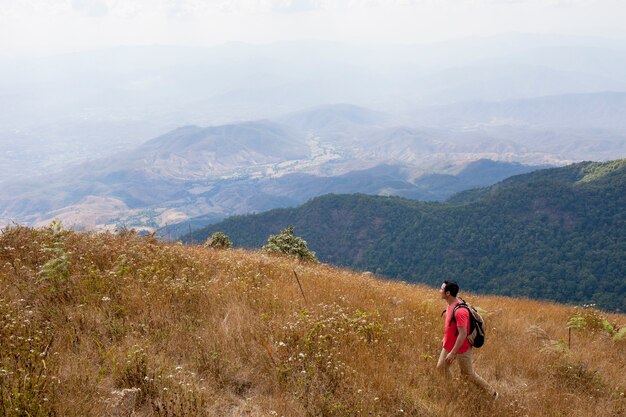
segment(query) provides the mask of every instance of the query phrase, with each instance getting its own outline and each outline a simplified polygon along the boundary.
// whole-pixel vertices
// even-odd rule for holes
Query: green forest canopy
[[[560,302],[582,304],[594,303],[605,309],[626,311],[626,159],[601,163],[587,162],[515,176],[490,187],[459,193],[444,203],[420,202],[400,198],[362,195],[324,195],[296,208],[278,209],[255,215],[235,216],[196,232],[185,240],[202,241],[219,229],[229,235],[237,247],[260,248],[268,236],[291,225],[316,253],[320,261],[361,270],[369,270],[391,278],[435,285],[445,278],[457,279],[464,289],[478,292],[554,300]]]

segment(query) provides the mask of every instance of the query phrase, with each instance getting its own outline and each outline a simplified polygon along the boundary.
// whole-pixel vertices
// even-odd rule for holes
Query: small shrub
[[[157,385],[155,381],[157,377],[156,373],[150,371],[147,362],[147,356],[143,348],[135,346],[127,356],[126,362],[121,370],[116,376],[116,385],[120,388],[137,388],[141,389],[138,401],[143,404],[148,398],[154,397],[157,392]]]
[[[615,326],[608,321],[608,320],[605,319],[602,321],[604,329],[609,335],[613,336],[615,333]]]
[[[613,340],[616,342],[626,342],[626,327],[624,327],[615,332],[615,333],[613,336]]]
[[[586,327],[586,322],[584,317],[578,313],[576,313],[572,316],[571,316],[567,323],[567,327],[574,330],[581,331],[585,329]]]
[[[64,239],[69,232],[64,230],[60,222],[53,221],[47,230],[52,238],[52,242],[44,247],[43,251],[52,254],[51,258],[42,266],[39,272],[41,279],[53,282],[64,282],[68,280],[70,275],[70,254],[65,250]]]
[[[599,331],[603,331],[614,338],[618,332],[617,327],[604,317],[601,312],[594,307],[594,305],[586,305],[581,308],[576,307],[573,315],[569,319],[567,323],[567,327],[580,332],[586,332],[595,333]]]
[[[205,242],[204,246],[216,249],[227,249],[232,247],[232,241],[227,235],[222,232],[215,232]]]
[[[574,361],[564,360],[552,367],[553,375],[559,387],[562,387],[571,392],[581,392],[596,396],[601,395],[605,393],[606,385],[597,371],[589,369],[588,365],[584,362],[580,361]]]
[[[309,261],[318,262],[314,252],[309,249],[305,240],[300,237],[294,235],[294,227],[290,225],[287,229],[283,229],[278,235],[270,235],[265,246],[264,244],[262,250],[272,253],[279,253],[297,257],[300,259]]]
[[[66,248],[66,242],[67,238],[71,232],[63,229],[61,223],[54,221],[46,230],[47,237],[46,241],[42,242],[40,250],[47,259],[44,264],[40,266],[37,274],[38,278],[37,283],[42,285],[43,290],[52,300],[61,301],[66,301],[71,299],[73,295],[73,290],[70,279],[71,275],[72,252]]]

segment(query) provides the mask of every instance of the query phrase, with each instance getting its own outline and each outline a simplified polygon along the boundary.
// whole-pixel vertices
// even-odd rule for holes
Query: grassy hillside
[[[487,345],[476,353],[476,369],[501,392],[501,399],[492,403],[472,386],[456,379],[446,384],[434,370],[440,344],[442,303],[435,289],[383,280],[324,265],[299,263],[293,259],[240,250],[215,250],[166,244],[130,233],[122,235],[72,233],[53,226],[42,230],[19,227],[4,229],[0,238],[0,416],[85,416],[124,415],[147,416],[448,416],[462,410],[465,416],[620,416],[626,414],[626,344],[623,339],[626,316],[610,314],[603,317],[596,311],[519,299],[465,295],[486,311],[489,331]],[[138,388],[132,401],[118,390]],[[567,321],[576,328],[568,348]],[[614,338],[604,328],[604,318],[613,325]]]
[[[234,217],[194,233],[193,238],[196,242],[204,240],[214,231],[223,231],[231,237],[236,246],[260,247],[268,235],[292,224],[322,261],[357,269],[374,271],[386,276],[414,282],[434,284],[444,276],[450,276],[464,282],[466,287],[478,292],[539,298],[578,304],[595,303],[606,309],[626,312],[626,192],[626,159],[602,163],[587,162],[515,176],[490,187],[461,193],[446,203],[425,203],[401,199],[359,195],[327,195],[296,208],[271,211],[255,215]]]

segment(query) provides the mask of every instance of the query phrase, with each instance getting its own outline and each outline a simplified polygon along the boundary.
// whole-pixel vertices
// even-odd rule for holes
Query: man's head
[[[440,288],[440,292],[442,300],[443,299],[447,299],[450,297],[456,297],[458,293],[459,289],[459,286],[456,281],[452,281],[444,280]]]

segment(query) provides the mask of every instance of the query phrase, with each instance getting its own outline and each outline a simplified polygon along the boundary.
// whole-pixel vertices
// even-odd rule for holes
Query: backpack
[[[484,321],[483,319],[474,306],[466,303],[465,300],[461,299],[461,303],[457,304],[454,308],[451,321],[456,321],[455,317],[455,313],[458,308],[464,308],[468,309],[469,313],[470,322],[470,326],[467,337],[468,341],[473,347],[478,348],[482,347],[485,340],[485,336]]]

